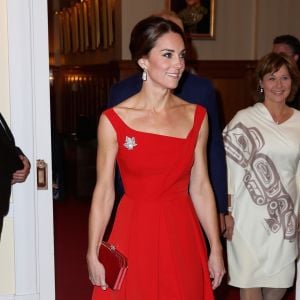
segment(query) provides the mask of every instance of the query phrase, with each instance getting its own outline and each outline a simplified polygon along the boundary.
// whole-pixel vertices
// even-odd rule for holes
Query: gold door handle
[[[48,188],[48,175],[47,164],[44,160],[40,159],[38,159],[37,162],[37,189],[40,190],[47,190]]]

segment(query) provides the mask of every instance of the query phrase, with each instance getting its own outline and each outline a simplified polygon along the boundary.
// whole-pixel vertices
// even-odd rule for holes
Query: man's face
[[[276,44],[273,44],[273,48],[272,51],[278,54],[283,53],[287,55],[294,60],[297,61],[299,57],[297,56],[299,55],[295,55],[291,47],[286,44],[280,43]]]

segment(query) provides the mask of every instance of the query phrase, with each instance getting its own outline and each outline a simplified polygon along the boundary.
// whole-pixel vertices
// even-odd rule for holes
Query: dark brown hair
[[[282,35],[275,37],[273,41],[273,45],[279,44],[283,44],[287,45],[292,51],[294,56],[295,55],[298,55],[299,57],[299,58],[296,63],[298,67],[299,70],[300,66],[300,43],[299,39],[294,36],[290,35],[286,34],[288,35]]]
[[[282,66],[286,66],[286,67],[291,78],[291,92],[287,98],[287,102],[292,101],[297,91],[299,86],[299,82],[300,74],[296,64],[294,60],[290,58],[285,54],[282,53],[278,54],[273,52],[264,56],[260,59],[256,68],[256,86],[258,93],[258,101],[264,101],[264,94],[260,92],[260,82],[266,74],[273,73],[277,72]]]
[[[136,64],[141,57],[147,56],[152,49],[156,44],[157,40],[163,35],[169,32],[173,32],[179,34],[182,38],[185,44],[185,37],[184,33],[180,27],[172,21],[156,16],[151,16],[142,20],[136,24],[132,31],[131,36],[129,48],[131,53],[132,59]]]

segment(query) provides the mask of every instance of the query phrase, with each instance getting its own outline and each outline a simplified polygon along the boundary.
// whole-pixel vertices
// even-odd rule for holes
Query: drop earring
[[[147,73],[145,69],[144,68],[142,75],[142,80],[145,81],[147,80]]]
[[[263,87],[260,87],[260,93],[262,94],[264,91]]]

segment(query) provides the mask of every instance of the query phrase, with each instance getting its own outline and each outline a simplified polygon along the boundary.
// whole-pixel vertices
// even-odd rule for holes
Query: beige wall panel
[[[161,11],[165,6],[164,0],[127,0],[122,2],[122,59],[130,59],[131,57],[129,49],[130,34],[132,29],[137,22],[146,17],[154,13]]]
[[[215,40],[193,40],[194,49],[198,52],[198,59],[205,60],[235,60],[252,59],[254,51],[253,48],[253,42],[255,39],[255,25],[253,21],[256,13],[256,1],[240,0],[216,0],[215,31]]]
[[[205,60],[222,59],[226,59],[230,60],[235,59],[252,59],[254,55],[254,50],[253,45],[255,41],[255,28],[253,20],[256,14],[256,1],[226,0],[216,0],[215,33],[216,31],[215,40],[193,40],[193,46],[198,54],[198,59]],[[130,34],[131,30],[136,22],[152,13],[163,9],[165,5],[165,1],[159,0],[146,1],[136,0],[128,0],[122,2],[122,25],[123,23],[122,34],[123,38],[122,43],[122,59],[130,59],[130,53],[128,49]]]
[[[273,38],[278,35],[288,33],[300,38],[300,23],[299,18],[300,4],[299,0],[262,0],[215,0],[216,5],[215,26],[215,40],[193,40],[193,47],[197,54],[197,58],[201,60],[248,60],[257,59],[266,53],[271,50]],[[128,48],[130,32],[135,23],[153,12],[158,11],[164,7],[166,1],[160,0],[145,1],[137,0],[123,0],[121,12],[123,28],[122,29],[122,59],[130,59],[130,54]]]
[[[284,34],[290,34],[300,38],[300,20],[299,16],[300,8],[300,0],[288,0],[284,1],[280,0],[258,0],[259,10],[259,15],[257,21],[258,26],[257,39],[257,57],[254,58],[259,58],[263,55],[267,53],[271,50],[273,38],[276,36]]]

